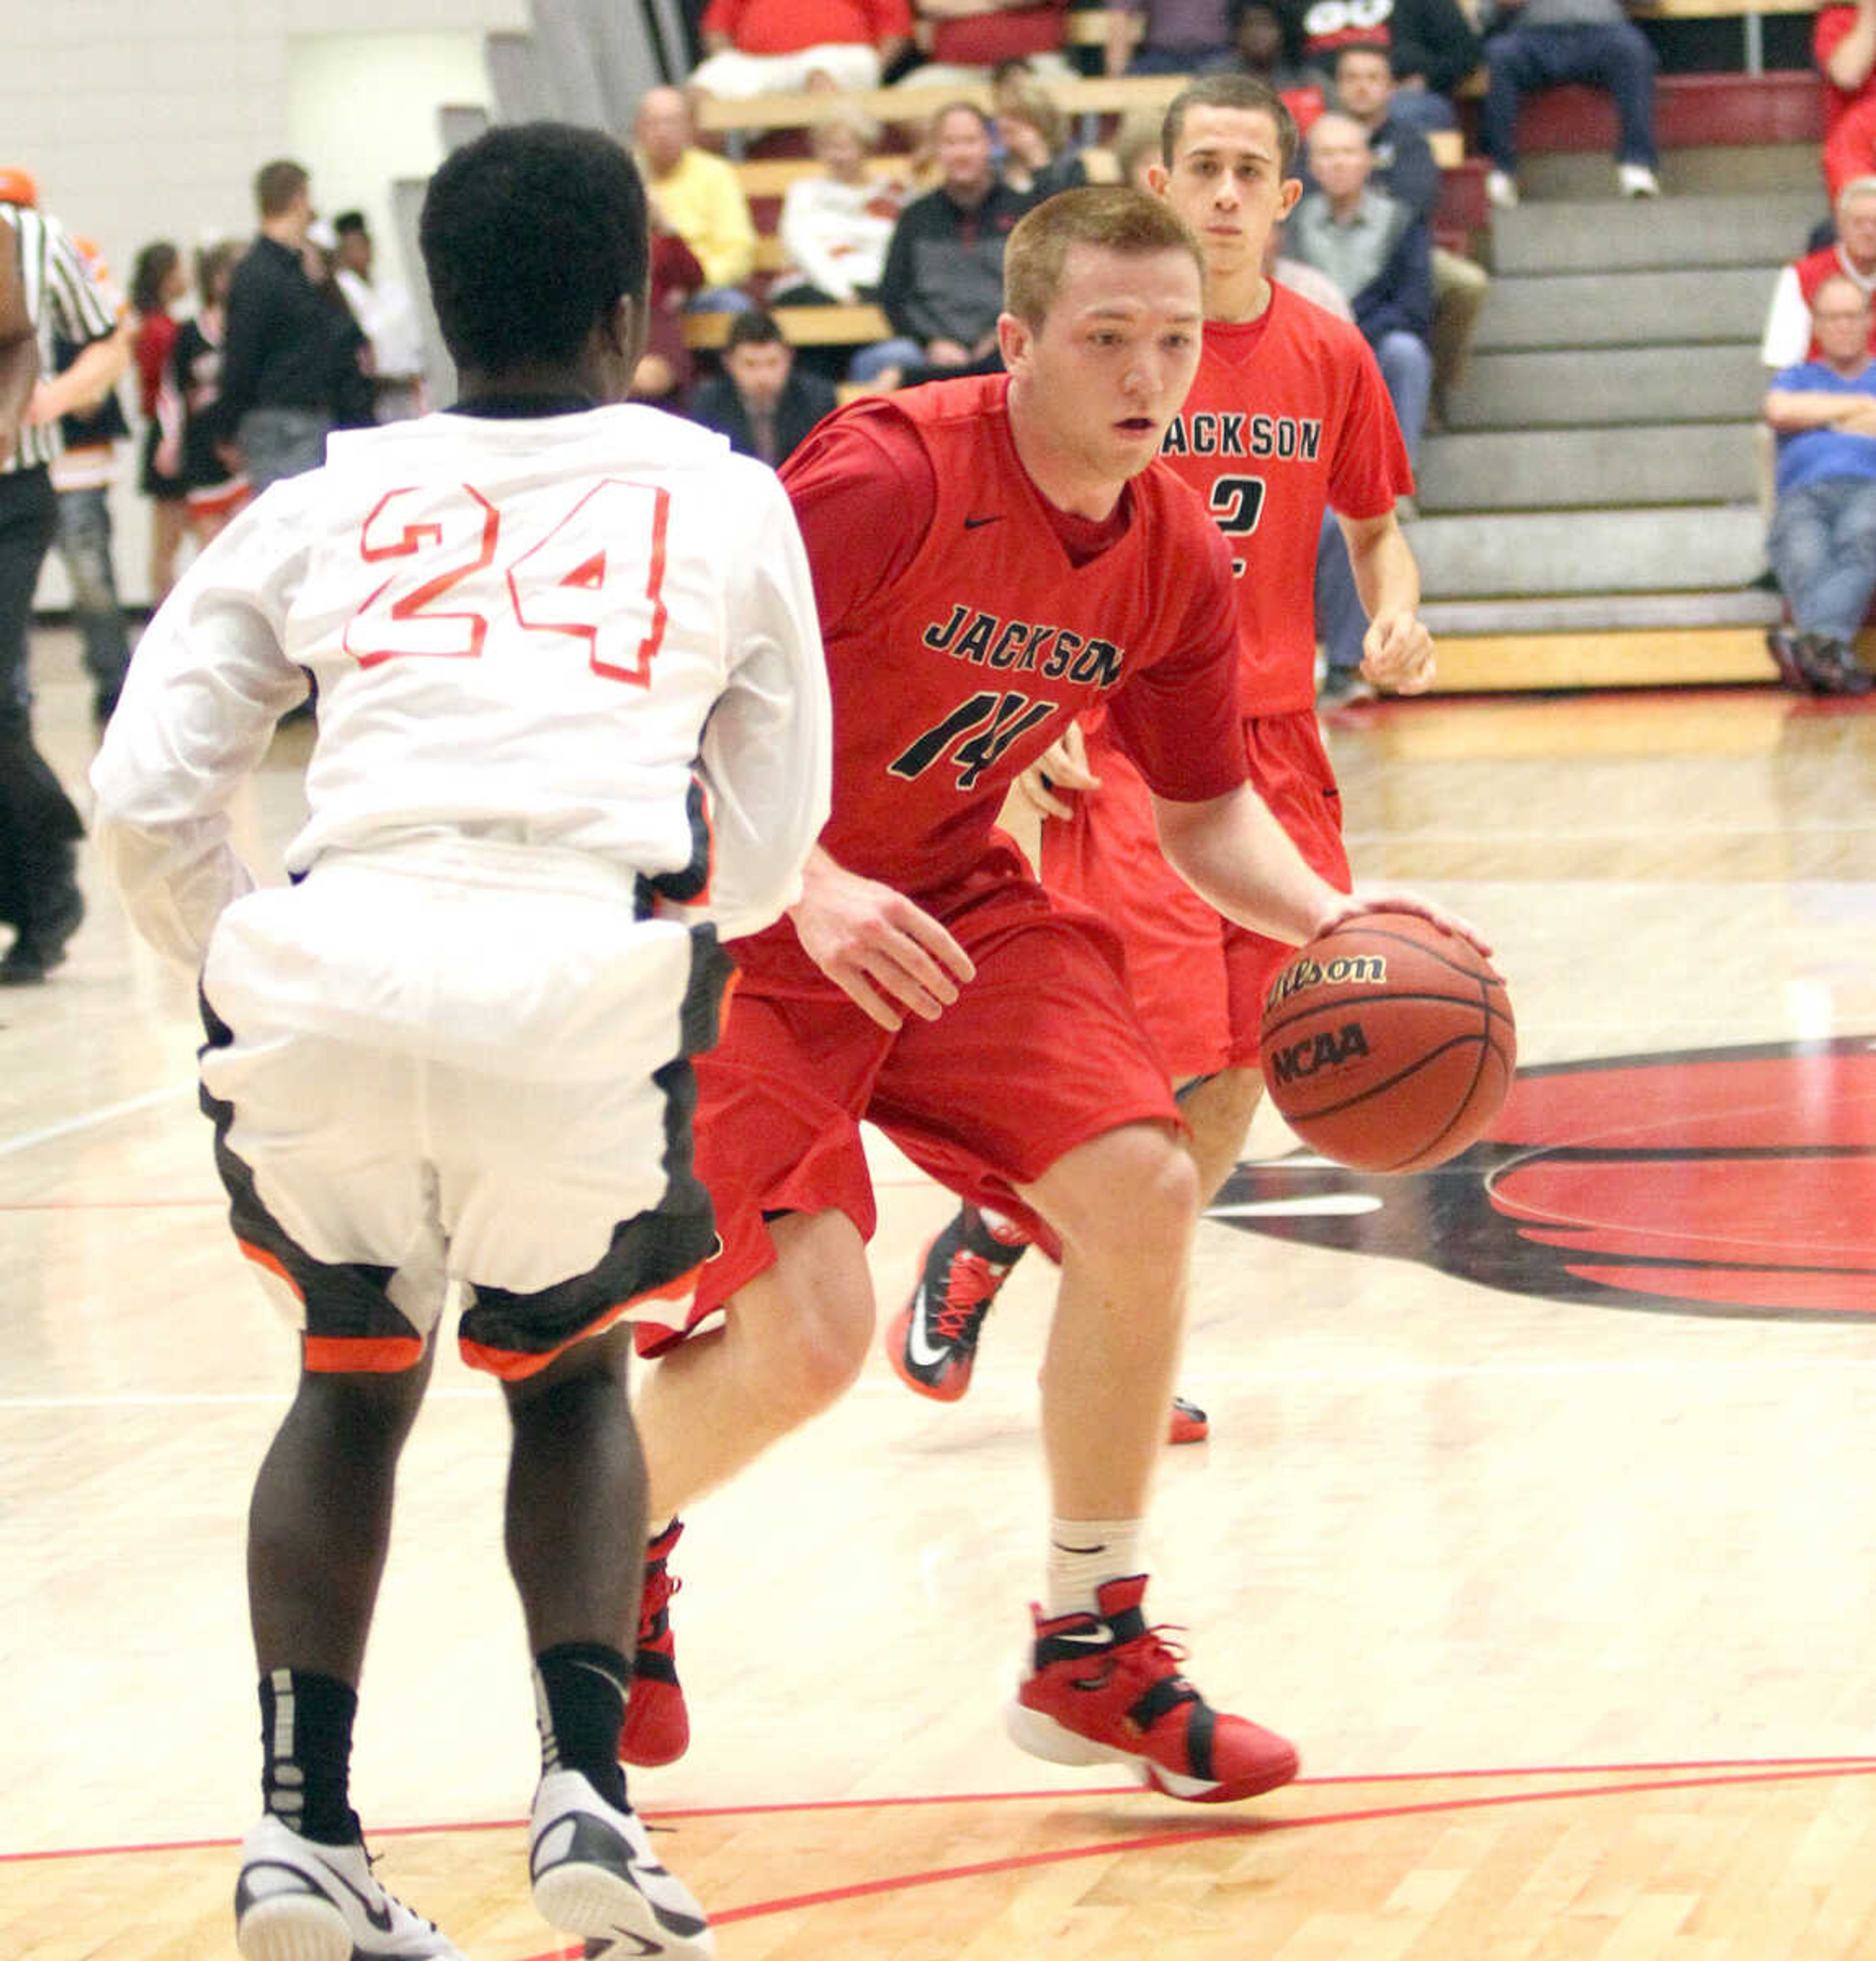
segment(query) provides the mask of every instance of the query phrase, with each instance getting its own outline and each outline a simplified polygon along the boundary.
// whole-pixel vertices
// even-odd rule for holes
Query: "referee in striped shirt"
[[[83,830],[77,811],[32,741],[27,641],[32,603],[41,566],[56,531],[57,505],[49,466],[60,449],[59,416],[100,400],[123,371],[128,354],[113,312],[57,221],[38,212],[31,178],[19,171],[0,171],[0,253],[14,263],[18,301],[36,343],[40,375],[16,429],[0,424],[0,919],[15,928],[14,939],[0,962],[0,986],[37,984],[59,962],[85,910],[75,874],[75,844]],[[7,413],[9,371],[16,399],[21,356],[0,355],[0,416]],[[80,349],[64,372],[53,375],[53,343],[61,338]]]

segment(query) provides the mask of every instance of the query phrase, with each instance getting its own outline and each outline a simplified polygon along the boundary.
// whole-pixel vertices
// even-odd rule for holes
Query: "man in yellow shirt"
[[[633,127],[638,158],[651,202],[652,224],[678,234],[697,256],[710,284],[689,303],[693,311],[741,312],[754,303],[740,286],[753,270],[755,235],[751,215],[732,164],[694,145],[694,126],[683,91],[670,86],[649,90],[641,101]]]

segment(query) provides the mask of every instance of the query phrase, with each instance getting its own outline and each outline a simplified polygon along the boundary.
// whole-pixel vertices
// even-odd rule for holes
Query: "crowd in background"
[[[1097,153],[1083,153],[1053,90],[1070,68],[1064,0],[712,0],[690,7],[697,62],[685,84],[648,90],[629,135],[649,192],[654,231],[651,344],[638,378],[640,397],[723,430],[737,448],[778,464],[844,389],[885,390],[995,367],[1003,241],[1026,209],[1097,170],[1146,184],[1157,158],[1157,114],[1123,120]],[[1488,283],[1463,228],[1441,224],[1443,177],[1428,138],[1460,128],[1464,94],[1483,92],[1476,122],[1492,207],[1517,203],[1517,112],[1530,91],[1574,80],[1608,90],[1618,107],[1617,189],[1629,197],[1658,194],[1652,49],[1615,0],[1112,0],[1081,64],[1112,75],[1246,72],[1278,88],[1304,134],[1303,196],[1282,231],[1271,276],[1355,321],[1375,352],[1412,454],[1464,384],[1471,334]],[[121,286],[94,244],[69,233],[73,273],[112,323],[105,353],[69,317],[42,335],[42,369],[68,396],[49,469],[62,559],[100,723],[112,712],[132,650],[115,579],[108,492],[129,448],[148,511],[148,599],[161,600],[187,544],[203,544],[260,489],[318,462],[330,431],[420,413],[428,405],[419,312],[407,289],[383,273],[361,213],[319,218],[308,173],[284,159],[260,171],[253,238],[145,244]],[[1763,483],[1773,573],[1792,617],[1769,641],[1785,681],[1813,692],[1862,691],[1868,675],[1849,650],[1876,577],[1876,0],[1831,0],[1811,29],[1826,129],[1820,164],[1830,212],[1779,279],[1766,324]],[[734,164],[698,135],[699,105],[792,89],[849,96],[882,85],[990,89],[884,127],[854,100],[812,126],[812,164],[790,184],[774,225],[780,269],[758,272],[758,231]],[[889,330],[873,343],[794,346],[771,308],[876,305]],[[37,567],[24,550],[0,563],[8,618],[29,604]],[[38,209],[30,174],[0,169],[0,216]],[[700,311],[731,315],[726,346],[700,355],[685,322]]]

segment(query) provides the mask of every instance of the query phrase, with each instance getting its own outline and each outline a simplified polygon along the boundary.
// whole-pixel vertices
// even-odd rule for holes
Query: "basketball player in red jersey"
[[[722,1042],[699,1073],[699,1172],[713,1194],[723,1245],[687,1326],[703,1333],[669,1351],[636,1406],[658,1517],[675,1512],[837,1398],[861,1368],[875,1316],[863,1246],[876,1214],[857,1125],[869,1117],[950,1189],[1015,1217],[1061,1253],[1062,1280],[1042,1390],[1053,1516],[1048,1590],[1009,1726],[1022,1747],[1063,1763],[1124,1762],[1172,1796],[1214,1802],[1266,1791],[1295,1774],[1297,1753],[1278,1736],[1207,1705],[1144,1615],[1140,1533],[1176,1354],[1198,1188],[1165,1072],[1126,999],[1118,944],[1098,918],[1048,895],[994,823],[1007,786],[1084,709],[1106,702],[1115,735],[1149,783],[1169,858],[1221,911],[1292,943],[1367,908],[1310,868],[1247,783],[1237,702],[1236,601],[1227,540],[1188,489],[1153,459],[1197,369],[1201,325],[1201,255],[1167,205],[1110,187],[1066,193],[1028,214],[1010,238],[1000,336],[1007,375],[946,381],[853,405],[820,424],[783,471],[812,566],[836,710],[834,810],[789,919],[738,946],[742,974]],[[641,1652],[621,1748],[630,1762],[668,1759],[688,1733],[670,1662],[666,1533],[652,1542]]]
[[[1194,83],[1169,105],[1153,186],[1201,239],[1208,270],[1203,356],[1192,392],[1166,431],[1161,458],[1204,499],[1232,552],[1240,645],[1243,745],[1252,781],[1310,866],[1339,890],[1350,886],[1338,792],[1314,711],[1315,640],[1309,598],[1325,508],[1337,512],[1369,624],[1363,671],[1377,686],[1415,693],[1432,679],[1432,643],[1418,617],[1419,577],[1393,506],[1413,486],[1405,449],[1378,366],[1358,330],[1268,279],[1264,269],[1271,235],[1297,199],[1296,124],[1278,96],[1253,77],[1220,75]],[[1019,783],[1042,815],[1042,875],[1049,889],[1080,900],[1113,923],[1125,942],[1130,992],[1179,1089],[1203,1201],[1208,1204],[1236,1164],[1262,1088],[1256,1041],[1262,998],[1288,948],[1219,915],[1167,863],[1158,847],[1149,787],[1098,709]],[[900,1378],[919,1393],[949,1401],[965,1393],[984,1315],[1028,1242],[1019,1222],[967,1204],[928,1247],[917,1288],[886,1332],[886,1350]],[[1181,1399],[1174,1405],[1171,1440],[1196,1441],[1206,1433],[1204,1414]]]

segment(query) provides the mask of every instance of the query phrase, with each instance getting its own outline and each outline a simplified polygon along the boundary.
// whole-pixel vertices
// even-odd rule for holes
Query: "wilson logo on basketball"
[[[1361,1024],[1351,1022],[1338,1031],[1326,1031],[1274,1052],[1271,1060],[1278,1082],[1285,1084],[1368,1055],[1370,1051]]]
[[[1278,975],[1268,993],[1265,1006],[1267,1012],[1310,987],[1354,983],[1383,984],[1388,974],[1385,955],[1338,957],[1322,964],[1306,955],[1291,962]]]

